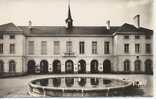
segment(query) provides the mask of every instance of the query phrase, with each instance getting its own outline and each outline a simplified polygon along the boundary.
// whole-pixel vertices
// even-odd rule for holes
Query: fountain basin
[[[129,91],[132,87],[132,82],[124,80],[108,78],[88,76],[75,76],[73,77],[69,76],[65,76],[61,75],[63,76],[55,77],[43,78],[37,79],[30,81],[28,85],[29,87],[29,91],[28,93],[33,96],[51,96],[55,97],[60,96],[97,96],[123,96],[127,90]]]

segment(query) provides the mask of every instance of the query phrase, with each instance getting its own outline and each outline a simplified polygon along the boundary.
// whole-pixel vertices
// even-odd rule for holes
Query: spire
[[[68,18],[72,19],[71,15],[70,4],[68,6]]]
[[[69,0],[68,9],[68,16],[66,20],[65,21],[67,25],[67,29],[71,29],[73,26],[73,20],[71,14],[70,6],[70,2]]]

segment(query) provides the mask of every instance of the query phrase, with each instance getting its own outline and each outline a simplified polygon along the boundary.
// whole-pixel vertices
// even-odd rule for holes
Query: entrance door
[[[84,60],[80,60],[78,64],[78,73],[86,73],[86,62]]]
[[[61,73],[61,62],[59,60],[55,60],[53,63],[53,73]]]
[[[42,60],[40,63],[40,73],[48,73],[48,62],[46,60]]]
[[[72,60],[67,60],[65,63],[65,72],[68,73],[74,73],[74,65]]]
[[[152,73],[153,73],[152,66],[152,61],[149,59],[145,61],[145,71],[147,74]]]
[[[33,60],[29,60],[28,63],[28,73],[35,73],[35,61]]]
[[[103,72],[106,73],[111,73],[111,62],[109,60],[105,60],[103,64]]]
[[[96,60],[92,60],[91,63],[91,73],[98,73],[98,61]]]

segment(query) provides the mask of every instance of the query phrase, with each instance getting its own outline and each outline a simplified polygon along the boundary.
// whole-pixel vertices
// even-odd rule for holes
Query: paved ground
[[[42,78],[46,77],[50,77],[55,76],[57,75],[48,74],[50,75],[30,75],[19,77],[5,78],[1,78],[0,81],[0,97],[31,97],[27,94],[28,90],[27,92],[27,86],[28,82],[34,79],[44,77]],[[145,86],[140,88],[144,93],[142,96],[153,96],[153,76],[151,75],[138,75],[140,74],[134,75],[127,75],[111,74],[98,74],[95,76],[106,77],[117,78],[121,79],[125,78],[131,80],[139,80],[143,82]],[[90,74],[88,75],[93,76],[94,76],[96,75]],[[70,76],[74,76],[76,75],[72,75]],[[67,76],[69,75],[64,75]],[[59,76],[58,74],[57,76]]]

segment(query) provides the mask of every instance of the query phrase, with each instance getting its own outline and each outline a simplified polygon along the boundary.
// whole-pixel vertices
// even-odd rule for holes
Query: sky
[[[125,23],[135,24],[134,23],[133,17],[138,14],[140,14],[141,26],[144,27],[148,28],[153,29],[153,0],[70,0],[70,5],[71,9],[72,17],[74,21],[74,26],[106,26],[106,20],[110,20],[111,27],[112,26],[120,26]],[[0,0],[0,24],[4,24],[10,22],[12,22],[17,25],[28,25],[28,21],[30,20],[32,21],[32,25],[47,26],[65,26],[65,20],[67,17],[68,13],[68,4],[69,0]]]

